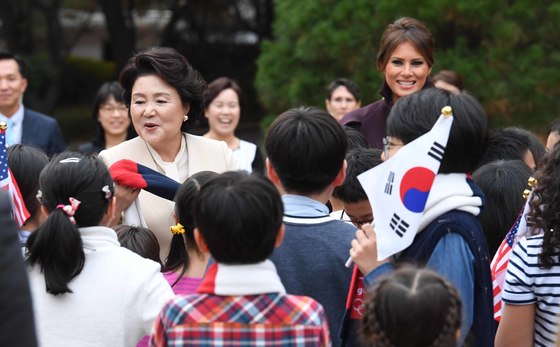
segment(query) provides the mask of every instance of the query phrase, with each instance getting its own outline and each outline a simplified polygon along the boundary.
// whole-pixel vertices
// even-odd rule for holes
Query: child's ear
[[[209,253],[209,250],[206,242],[203,237],[198,228],[195,228],[194,231],[194,236],[195,242],[199,249],[202,253]]]
[[[269,159],[270,158],[266,158],[266,166],[267,174],[269,179],[273,184],[277,186],[281,183],[279,178]]]
[[[278,232],[275,243],[275,248],[278,248],[281,244],[285,235],[285,227],[284,223],[282,223]]]
[[[347,163],[347,162],[345,159],[341,168],[337,174],[337,175],[333,181],[333,186],[337,187],[343,184],[346,177]]]

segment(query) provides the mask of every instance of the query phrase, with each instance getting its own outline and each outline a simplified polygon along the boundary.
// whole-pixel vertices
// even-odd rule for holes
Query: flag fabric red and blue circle
[[[406,208],[412,212],[419,213],[424,210],[432,184],[435,178],[435,174],[430,170],[424,167],[415,167],[408,170],[403,176],[400,186],[400,197],[403,204]]]

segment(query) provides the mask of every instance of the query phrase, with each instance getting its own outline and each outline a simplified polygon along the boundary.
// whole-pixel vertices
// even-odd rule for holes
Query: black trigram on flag
[[[440,162],[442,160],[445,148],[444,146],[434,141],[434,142],[429,151],[428,154],[430,156],[436,160]]]
[[[384,192],[389,195],[393,194],[392,193],[393,183],[395,175],[395,173],[391,171],[389,174],[385,187]]]
[[[409,228],[409,224],[402,219],[395,213],[394,213],[392,217],[390,222],[390,226],[395,232],[399,237],[403,237],[404,233],[406,233],[407,229]]]

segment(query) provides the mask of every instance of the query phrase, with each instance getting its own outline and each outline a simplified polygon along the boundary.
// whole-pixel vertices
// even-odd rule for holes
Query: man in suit
[[[20,346],[33,347],[37,345],[31,298],[28,279],[19,242],[16,225],[12,218],[11,206],[8,194],[0,191],[0,346]]]
[[[0,51],[0,121],[5,121],[8,125],[8,129],[6,134],[6,138],[9,146],[18,143],[35,146],[43,150],[49,156],[62,151],[66,148],[60,128],[56,119],[40,113],[36,112],[24,107],[22,102],[24,93],[28,85],[26,77],[26,66],[24,61],[18,56],[8,52],[4,52]]]

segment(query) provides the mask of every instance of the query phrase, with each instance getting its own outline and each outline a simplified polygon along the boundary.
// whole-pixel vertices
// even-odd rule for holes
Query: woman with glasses
[[[103,84],[99,89],[94,99],[93,106],[92,118],[96,126],[96,134],[93,141],[83,144],[78,147],[79,151],[85,153],[98,153],[102,150],[112,147],[136,136],[135,132],[128,114],[128,109],[124,103],[123,94],[123,89],[117,81],[111,81]]]

